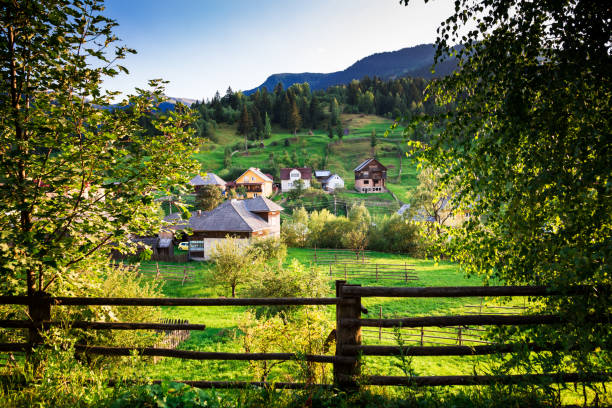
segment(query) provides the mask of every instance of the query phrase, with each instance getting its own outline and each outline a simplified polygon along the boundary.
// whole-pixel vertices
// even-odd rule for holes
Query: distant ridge
[[[389,79],[406,76],[411,76],[427,78],[445,76],[452,72],[456,66],[455,61],[446,61],[436,66],[435,75],[430,72],[434,61],[435,49],[434,44],[425,44],[402,49],[396,51],[376,53],[360,60],[344,70],[330,73],[288,73],[274,74],[268,77],[264,83],[253,89],[243,92],[248,95],[265,86],[271,92],[279,82],[286,88],[297,83],[309,83],[311,90],[322,90],[334,85],[348,84],[354,79],[360,80],[365,76],[372,77],[376,76],[384,79]]]

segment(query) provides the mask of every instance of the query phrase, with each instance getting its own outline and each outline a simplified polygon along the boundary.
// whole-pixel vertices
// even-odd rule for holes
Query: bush
[[[282,263],[287,255],[287,246],[284,244],[282,239],[275,237],[271,237],[269,238],[264,238],[253,240],[251,244],[261,255],[262,259],[265,261],[273,260],[277,260]]]
[[[370,228],[368,249],[380,251],[411,254],[412,256],[420,254],[421,250],[419,231],[420,230],[418,225],[396,214],[389,216],[384,216],[374,225]]]

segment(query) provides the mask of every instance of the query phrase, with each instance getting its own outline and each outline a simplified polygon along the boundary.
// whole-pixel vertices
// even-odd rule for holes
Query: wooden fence
[[[378,346],[361,344],[362,328],[409,328],[450,327],[476,325],[559,325],[565,322],[557,315],[474,315],[411,317],[387,319],[362,319],[361,314],[367,314],[361,303],[363,297],[471,297],[494,296],[582,296],[592,294],[594,289],[590,287],[577,287],[563,293],[539,286],[507,287],[422,287],[418,288],[378,287],[364,287],[348,284],[344,281],[336,281],[336,298],[262,298],[240,299],[214,298],[88,298],[50,297],[44,294],[29,297],[25,296],[0,297],[0,304],[28,305],[30,320],[0,320],[0,328],[29,328],[29,343],[0,343],[0,352],[27,352],[42,343],[41,332],[53,326],[64,326],[67,322],[51,320],[51,307],[90,305],[127,306],[255,306],[302,305],[336,305],[336,355],[299,355],[292,353],[234,353],[176,350],[165,348],[141,348],[77,345],[76,350],[84,353],[115,356],[127,356],[135,351],[144,356],[170,357],[199,360],[286,361],[298,358],[311,362],[333,364],[334,386],[344,390],[353,390],[362,385],[426,386],[506,384],[539,382],[544,379],[555,382],[578,382],[609,381],[612,373],[554,373],[498,376],[491,375],[425,376],[414,377],[376,376],[361,377],[360,358],[371,356],[460,356],[515,353],[527,348],[534,352],[562,350],[559,345],[505,344],[434,346]],[[106,322],[74,321],[69,323],[70,327],[94,330],[203,330],[206,326],[199,324]],[[241,388],[253,386],[267,386],[277,388],[301,388],[311,386],[331,387],[327,384],[243,382],[227,381],[197,381],[182,381],[201,388]],[[591,317],[596,324],[610,324],[610,315]]]
[[[371,251],[367,250],[334,249],[324,248],[318,248],[314,247],[313,262],[317,264],[321,264],[356,261],[363,263],[368,262]]]
[[[110,265],[121,266],[138,271],[145,276],[157,279],[161,279],[167,281],[180,281],[182,286],[187,281],[193,280],[194,276],[194,267],[187,264],[183,265],[175,265],[161,264],[157,262],[154,264],[129,264],[115,263]]]
[[[344,278],[344,280],[353,279],[368,279],[378,281],[390,280],[395,281],[411,281],[418,280],[418,276],[414,271],[407,263],[401,264],[368,263],[354,262],[338,262],[336,263],[329,263],[328,268],[328,275],[330,279],[339,278]]]

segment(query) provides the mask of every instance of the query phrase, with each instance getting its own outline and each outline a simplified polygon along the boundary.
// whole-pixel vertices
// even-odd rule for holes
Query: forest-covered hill
[[[259,86],[243,93],[249,95],[264,87],[271,91],[280,82],[285,89],[294,84],[308,83],[312,91],[325,89],[331,86],[347,84],[354,80],[358,80],[366,76],[371,77],[375,76],[384,79],[391,79],[405,76],[420,77],[428,79],[439,76],[445,76],[457,67],[454,61],[445,62],[436,67],[435,73],[430,72],[434,59],[435,49],[433,44],[423,44],[395,51],[377,53],[366,57],[358,61],[343,71],[328,73],[280,73],[269,76],[266,81]]]

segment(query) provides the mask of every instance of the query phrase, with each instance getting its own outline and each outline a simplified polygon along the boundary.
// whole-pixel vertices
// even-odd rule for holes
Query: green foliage
[[[603,3],[579,0],[534,3],[510,0],[479,1],[462,0],[456,2],[455,11],[439,30],[437,60],[456,55],[460,58],[459,72],[432,84],[430,97],[450,112],[425,119],[430,129],[443,123],[444,129],[427,144],[415,142],[416,154],[429,165],[440,170],[443,182],[456,181],[453,191],[455,207],[472,215],[461,228],[450,228],[454,257],[468,273],[498,278],[509,284],[539,284],[564,289],[576,285],[610,285],[612,273],[609,260],[612,255],[612,197],[610,141],[612,84],[609,34],[610,28],[610,8]],[[506,360],[503,367],[510,370],[608,371],[612,363],[612,354],[608,351],[589,353],[590,349],[612,342],[612,333],[606,325],[594,323],[592,316],[608,316],[610,309],[610,294],[605,291],[586,297],[559,296],[546,298],[538,312],[561,315],[567,323],[553,328],[531,327],[499,329],[495,333],[498,340],[544,343],[561,343],[566,350],[573,348],[583,351],[540,354],[534,360],[524,356]],[[457,49],[449,44],[463,43],[465,48]]]
[[[251,247],[248,240],[228,236],[218,241],[213,244],[211,252],[211,261],[216,265],[212,270],[212,278],[216,283],[231,287],[231,296],[235,298],[236,292],[236,287],[240,284],[247,282],[252,279],[252,275],[261,259],[260,249]]]
[[[276,237],[270,237],[266,238],[256,239],[251,242],[251,246],[256,250],[257,250],[264,261],[268,261],[275,260],[282,264],[287,254],[287,247],[280,238]]]
[[[293,188],[288,192],[288,196],[290,200],[296,200],[302,196],[304,191],[304,183],[301,179],[297,179],[293,184]],[[295,163],[294,167],[298,165],[299,164]]]
[[[150,123],[157,131],[151,136],[141,124],[141,119],[157,109],[155,104],[163,100],[163,81],[150,81],[151,91],[140,90],[115,106],[110,106],[115,93],[103,93],[99,87],[104,79],[116,75],[125,68],[109,61],[120,60],[133,50],[123,47],[109,51],[118,38],[111,32],[116,23],[102,15],[103,1],[93,0],[87,2],[51,0],[4,4],[0,26],[14,34],[1,38],[0,101],[0,185],[0,292],[7,294],[41,291],[69,294],[83,284],[76,272],[93,258],[105,259],[112,245],[121,250],[127,250],[127,235],[158,229],[161,220],[154,216],[153,191],[167,192],[171,187],[186,184],[185,175],[195,171],[194,163],[189,157],[194,153],[197,139],[193,135],[194,114],[179,103],[174,111],[153,115]]]
[[[396,214],[389,216],[384,216],[376,220],[376,224],[370,228],[369,235],[368,248],[372,250],[387,252],[412,254],[414,256],[422,255],[423,248],[419,234],[420,229],[418,225]]]
[[[223,202],[223,194],[221,190],[218,186],[214,185],[205,185],[203,186],[199,186],[196,191],[195,205],[196,209],[204,211],[209,211],[215,208]]]
[[[334,325],[320,308],[311,307],[302,308],[287,319],[280,316],[266,316],[260,319],[255,314],[247,312],[241,320],[239,327],[244,334],[243,341],[243,350],[248,353],[285,352],[295,353],[299,355],[333,353],[334,343],[327,341],[330,333]],[[322,365],[298,360],[287,362],[254,361],[250,362],[255,380],[266,381],[273,367],[282,364],[290,364],[296,368],[287,372],[286,381],[313,383],[328,383],[331,372]]]
[[[254,274],[253,278],[248,284],[245,290],[246,296],[255,298],[264,297],[324,297],[327,291],[327,281],[315,270],[307,268],[294,258],[288,266],[283,267],[281,263],[265,264]],[[272,315],[280,313],[286,318],[292,312],[301,308],[297,306],[287,306],[269,307],[256,308],[257,316],[266,315]]]

